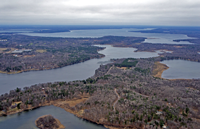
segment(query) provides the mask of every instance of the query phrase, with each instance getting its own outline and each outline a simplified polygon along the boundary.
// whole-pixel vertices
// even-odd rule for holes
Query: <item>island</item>
[[[101,58],[105,56],[97,52],[100,50],[106,49],[105,48],[94,46],[95,44],[106,45],[111,45],[115,47],[128,47],[137,48],[136,52],[147,51],[153,52],[158,51],[162,51],[158,54],[165,59],[169,60],[170,59],[180,59],[193,61],[200,62],[200,53],[199,55],[200,46],[197,39],[191,40],[187,40],[194,44],[182,44],[184,45],[176,44],[162,44],[142,43],[147,38],[141,37],[134,37],[112,36],[106,36],[98,38],[66,38],[44,37],[29,36],[13,33],[1,33],[0,38],[0,73],[12,74],[36,70],[45,70],[59,68],[66,66],[71,65],[89,60],[95,58]]]
[[[59,120],[54,118],[53,116],[49,115],[45,115],[40,117],[35,121],[36,126],[41,129],[64,129],[65,128],[64,125],[61,124]]]
[[[122,59],[113,59],[113,63],[102,65],[96,70],[94,76],[85,80],[80,80],[68,82],[59,82],[38,84],[30,86],[31,87],[18,88],[0,96],[0,114],[4,115],[8,115],[18,111],[31,110],[43,106],[52,105],[60,107],[82,119],[84,119],[99,124],[103,125],[108,128],[138,128],[136,129],[145,128],[149,129],[152,128],[200,128],[200,123],[199,110],[200,102],[198,98],[200,97],[199,90],[200,92],[200,79],[180,80],[179,79],[173,80],[159,78],[152,76],[157,72],[161,72],[156,69],[156,62],[162,61],[163,57],[153,57],[155,58],[139,59],[130,58]]]
[[[162,78],[162,72],[169,67],[159,62],[174,59],[180,59],[200,62],[200,56],[199,52],[200,48],[199,36],[200,34],[198,28],[193,32],[184,29],[177,31],[172,28],[168,29],[164,29],[157,29],[142,31],[141,33],[157,33],[186,34],[196,39],[184,39],[176,40],[176,42],[183,41],[188,41],[193,44],[162,44],[142,43],[147,38],[140,37],[106,36],[98,38],[62,38],[44,37],[28,36],[16,33],[1,33],[0,38],[0,72],[10,74],[24,72],[34,70],[43,70],[59,68],[69,65],[71,65],[95,58],[101,58],[105,56],[97,52],[106,48],[93,46],[97,44],[106,45],[111,45],[115,47],[128,47],[137,48],[136,52],[145,51],[152,52],[161,51],[158,57],[136,59],[132,58],[112,59],[112,63],[102,65],[95,71],[95,75],[85,80],[79,80],[66,82],[62,81],[37,84],[21,88],[16,88],[7,93],[0,95],[0,116],[4,116],[34,109],[44,106],[52,105],[63,108],[65,111],[69,112],[82,119],[98,124],[103,125],[108,128],[119,128],[153,129],[170,128],[174,129],[181,128],[196,129],[200,128],[200,79],[166,79]],[[40,122],[49,119],[57,124],[51,125],[60,128],[60,123],[55,119],[50,116],[44,116],[35,121],[38,127],[46,127],[46,122]],[[48,30],[41,32],[58,32],[69,31],[60,29],[56,31]]]

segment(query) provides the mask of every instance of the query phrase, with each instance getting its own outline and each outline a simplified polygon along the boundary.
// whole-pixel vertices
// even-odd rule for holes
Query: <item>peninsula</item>
[[[48,105],[54,105],[63,108],[67,111],[76,115],[76,116],[98,124],[102,124],[107,127],[124,128],[162,128],[166,127],[173,128],[200,128],[200,123],[199,111],[200,101],[198,101],[200,88],[199,89],[200,79],[182,80],[174,80],[162,79],[157,77],[153,77],[153,72],[155,69],[155,63],[163,59],[164,58],[158,57],[157,58],[139,59],[135,59],[131,58],[114,60],[114,63],[99,66],[101,67],[96,70],[94,76],[85,80],[74,81],[70,82],[61,82],[37,84],[23,89],[18,88],[7,93],[1,96],[0,97],[0,109],[2,115],[7,115],[19,111],[29,110],[38,107]],[[127,68],[125,69],[119,68],[123,66]]]

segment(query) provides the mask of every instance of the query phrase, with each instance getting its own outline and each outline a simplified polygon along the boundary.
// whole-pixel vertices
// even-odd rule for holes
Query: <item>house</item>
[[[167,129],[166,125],[163,125],[162,129],[163,127],[163,129]]]
[[[23,49],[23,52],[29,52],[33,50],[30,49]]]
[[[20,54],[24,51],[22,50],[17,50],[17,49],[11,52],[14,54]]]
[[[163,113],[159,111],[157,111],[156,115],[162,115]]]

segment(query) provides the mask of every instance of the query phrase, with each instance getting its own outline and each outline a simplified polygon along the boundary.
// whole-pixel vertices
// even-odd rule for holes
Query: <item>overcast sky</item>
[[[91,25],[130,25],[179,25],[200,26],[200,0],[0,0],[0,24],[31,24],[40,25],[44,24],[51,25]]]

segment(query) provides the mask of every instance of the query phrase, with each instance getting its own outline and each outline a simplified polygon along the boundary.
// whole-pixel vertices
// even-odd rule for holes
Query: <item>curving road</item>
[[[115,106],[120,98],[119,94],[117,92],[115,87],[114,91],[118,98],[117,99],[113,104],[114,112],[115,110]]]

